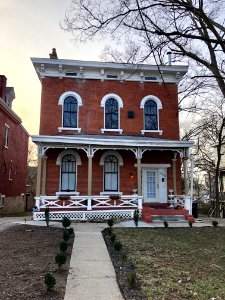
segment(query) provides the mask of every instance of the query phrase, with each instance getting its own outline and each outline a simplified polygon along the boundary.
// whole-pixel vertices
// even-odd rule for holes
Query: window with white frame
[[[71,149],[70,151],[69,149],[61,152],[58,156],[55,164],[60,166],[60,183],[59,190],[60,191],[55,194],[66,193],[79,195],[79,192],[77,192],[77,166],[81,164],[81,160],[79,154],[75,151]]]
[[[105,158],[104,167],[104,191],[117,192],[118,190],[118,161],[117,157],[113,155],[110,155]]]
[[[8,148],[9,133],[9,127],[6,123],[5,125],[4,132],[4,147],[7,148]]]
[[[144,97],[141,102],[140,108],[143,108],[143,125],[144,129],[141,131],[143,135],[146,132],[157,132],[161,135],[163,131],[159,129],[159,109],[162,109],[162,104],[160,100],[160,99],[155,96],[150,95],[145,97]]]
[[[79,107],[83,105],[82,100],[79,94],[78,94],[74,92],[70,91],[64,93],[60,96],[59,103],[62,107],[62,126],[58,128],[61,133],[64,130],[75,130],[79,132],[81,131],[81,128],[79,128]]]
[[[70,154],[66,154],[62,159],[61,168],[61,191],[70,192],[75,191],[76,189],[76,157]]]
[[[121,98],[118,95],[114,94],[106,94],[101,101],[101,107],[104,107],[104,128],[101,129],[102,134],[106,131],[116,131],[120,133],[123,131],[120,127],[120,110],[123,106],[123,102]]]

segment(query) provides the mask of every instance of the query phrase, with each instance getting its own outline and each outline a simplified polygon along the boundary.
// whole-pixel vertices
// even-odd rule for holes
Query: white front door
[[[143,169],[142,172],[142,187],[144,202],[158,202],[163,203],[167,202],[167,169],[163,168],[156,169],[152,169],[148,168],[150,169]]]

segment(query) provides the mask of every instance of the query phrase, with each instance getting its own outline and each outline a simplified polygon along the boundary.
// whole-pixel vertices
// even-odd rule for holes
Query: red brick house
[[[42,210],[49,205],[52,218],[61,218],[64,214],[76,219],[90,219],[102,217],[106,218],[110,216],[131,217],[135,208],[149,205],[168,206],[168,189],[173,190],[172,194],[181,194],[181,163],[183,163],[185,175],[187,171],[188,148],[192,146],[192,141],[179,141],[179,128],[177,84],[187,71],[187,66],[164,65],[159,68],[154,65],[141,65],[137,66],[125,64],[58,59],[55,48],[49,58],[31,58],[35,69],[42,85],[40,128],[39,135],[31,137],[38,147],[38,173],[36,202],[41,211],[36,214],[36,218],[43,218]],[[187,196],[188,190],[187,177],[185,176],[185,193]]]
[[[30,136],[22,125],[22,121],[12,109],[12,103],[15,97],[14,88],[12,87],[7,87],[7,79],[4,75],[0,75],[0,207],[2,213],[12,213],[24,211],[25,207],[26,180],[27,170],[28,137]]]

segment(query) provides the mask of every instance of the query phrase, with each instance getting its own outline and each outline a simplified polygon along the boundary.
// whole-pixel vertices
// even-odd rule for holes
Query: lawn
[[[114,228],[113,231],[116,235],[116,239],[122,243],[123,247],[119,254],[115,254],[115,251],[110,251],[112,259],[114,263],[121,289],[127,285],[125,282],[130,271],[129,265],[135,269],[138,285],[142,290],[130,295],[126,290],[123,292],[125,299],[179,300],[192,299],[205,300],[213,298],[218,300],[225,299],[225,228],[221,227],[206,227],[204,228],[160,228],[156,229],[144,228]]]

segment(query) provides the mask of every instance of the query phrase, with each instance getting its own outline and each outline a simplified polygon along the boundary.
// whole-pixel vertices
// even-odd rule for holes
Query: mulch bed
[[[121,251],[116,251],[113,244],[111,240],[111,235],[107,233],[107,228],[102,232],[109,254],[111,259],[114,266],[115,272],[116,272],[117,280],[120,290],[125,300],[147,300],[147,299],[142,293],[141,289],[140,284],[136,278],[136,283],[134,287],[131,286],[128,282],[128,278],[130,275],[128,274],[136,273],[135,267],[133,263],[126,258],[126,250],[124,249],[119,250]]]
[[[73,237],[69,241],[69,246],[67,252],[67,263],[60,268],[55,263],[55,256],[59,249],[59,244],[62,240],[63,228],[46,227],[26,225],[14,225],[0,232],[0,237],[1,241],[0,246],[0,270],[1,294],[0,298],[6,300],[10,299],[23,300],[33,299],[42,300],[63,300],[64,298],[66,282],[68,274],[70,258],[73,242]],[[46,273],[50,273],[56,278],[56,285],[53,291],[47,291],[44,281],[44,277]]]

